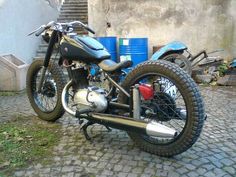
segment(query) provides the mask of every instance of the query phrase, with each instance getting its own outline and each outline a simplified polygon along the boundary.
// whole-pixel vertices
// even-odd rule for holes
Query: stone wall
[[[27,36],[27,34],[39,26],[52,20],[56,20],[59,12],[58,11],[60,4],[61,0],[48,0],[50,1],[42,0],[0,0],[0,20],[1,24],[0,37],[0,55],[9,54],[13,54],[27,63],[30,63],[35,55],[37,48],[40,43],[41,39],[34,36]]]
[[[236,0],[201,0],[197,1],[181,0],[118,0],[89,0],[89,23],[96,31],[98,36],[110,36],[114,35],[120,37],[141,37],[145,36],[149,38],[149,42],[150,54],[153,45],[165,44],[171,41],[178,40],[185,43],[193,53],[195,53],[203,49],[207,49],[208,51],[220,48],[224,48],[225,52],[222,54],[228,58],[236,56],[236,30],[235,26],[236,22]],[[107,23],[111,24],[111,28],[108,28]]]

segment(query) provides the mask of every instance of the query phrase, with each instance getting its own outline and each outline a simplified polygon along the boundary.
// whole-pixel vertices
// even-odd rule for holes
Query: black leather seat
[[[114,72],[119,70],[122,69],[130,67],[133,65],[133,62],[129,60],[126,60],[119,63],[114,62],[116,61],[110,60],[104,60],[98,64],[100,68],[107,72]]]

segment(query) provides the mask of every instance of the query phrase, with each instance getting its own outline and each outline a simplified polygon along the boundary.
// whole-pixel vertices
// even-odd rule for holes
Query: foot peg
[[[79,119],[79,124],[82,125],[84,121],[84,120]]]
[[[108,132],[111,132],[112,130],[110,127],[106,126],[105,126]]]
[[[79,129],[82,130],[84,135],[86,139],[87,140],[91,140],[91,138],[88,134],[87,129],[88,127],[94,124],[93,122],[89,121],[83,125],[81,125],[83,126]],[[105,126],[108,132],[111,132],[112,130],[110,127],[106,126]],[[81,120],[79,121],[83,123],[83,120]]]

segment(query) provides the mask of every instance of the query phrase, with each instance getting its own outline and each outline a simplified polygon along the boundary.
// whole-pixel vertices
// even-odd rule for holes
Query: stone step
[[[48,42],[47,44],[44,40],[43,42],[40,42],[42,43],[38,46],[41,47],[47,47],[48,46]]]
[[[75,6],[62,6],[60,10],[62,11],[65,10],[75,10],[73,9],[80,10],[78,9],[82,10],[86,10],[89,8],[86,6],[79,6],[73,5]]]
[[[46,47],[44,48],[38,48],[37,53],[36,51],[36,56],[39,54],[45,54],[47,52],[47,48]],[[58,53],[59,52],[58,48],[57,48],[53,50],[53,53]]]
[[[65,4],[61,6],[61,9],[66,8],[71,8],[75,7],[80,8],[87,8],[88,6],[88,4],[67,4],[69,5]]]
[[[39,46],[39,47],[37,51],[38,52],[42,51],[46,52],[48,47],[49,46]]]
[[[89,2],[85,1],[68,1],[68,0],[64,2],[63,5],[77,4],[84,5],[82,4],[87,4]]]
[[[86,12],[79,12],[73,11],[75,12],[66,13],[62,13],[58,16],[82,16],[80,15],[88,16],[88,13]]]
[[[62,7],[69,6],[86,6],[89,4],[86,2],[74,2],[70,3],[66,2],[62,5]]]
[[[65,20],[72,19],[78,19],[78,16],[74,16],[68,15],[70,16],[65,16],[59,17],[56,19],[60,20],[67,19]],[[88,19],[88,16],[81,16],[83,17],[79,19],[84,20],[82,19],[86,20]]]
[[[83,13],[88,12],[88,9],[86,8],[78,8],[75,7],[71,8],[61,9],[60,13],[72,13],[70,12],[74,13],[72,12],[78,12],[76,13],[81,12]]]
[[[64,5],[72,5],[70,4],[74,5],[72,4],[83,5],[88,4],[87,1],[67,1],[62,4]]]
[[[73,0],[69,1],[71,0],[66,0],[63,4],[75,3],[79,3],[84,4],[82,3],[87,3],[87,1],[85,0],[81,1],[83,0]]]
[[[37,56],[33,58],[33,60],[42,59],[44,59],[45,56]],[[59,58],[53,58],[51,59],[58,60],[59,60]]]
[[[64,7],[87,7],[88,5],[88,3],[70,3],[72,4],[68,3],[64,3],[61,7],[61,8]]]
[[[46,53],[47,49],[47,47],[39,47],[38,51],[37,49],[37,54],[40,53],[38,54],[42,53]],[[57,50],[59,49],[54,49],[53,53],[54,51],[54,53],[59,51]]]
[[[72,18],[79,16],[83,16],[87,17],[89,16],[85,13],[78,13],[80,12],[76,13],[76,12],[73,14],[65,14],[67,13],[60,14],[58,18],[62,17],[60,16],[65,17],[65,16],[68,17],[74,17]]]
[[[76,14],[74,15],[81,14],[86,14],[87,16],[88,12],[87,10],[81,10],[77,11],[73,10],[69,10],[67,11],[61,11],[60,15],[69,14],[71,15]]]
[[[65,6],[66,7],[62,6],[60,10],[61,10],[62,13],[64,10],[78,10],[76,11],[83,10],[87,10],[88,9],[87,6],[82,7],[80,6],[69,6],[71,7],[67,6],[69,7]]]
[[[60,13],[64,13],[77,12],[87,12],[88,10],[87,6],[86,8],[76,7],[72,7],[74,8],[65,8],[60,10]]]
[[[82,20],[79,18],[72,18],[74,19],[66,18],[67,19],[64,18],[62,19],[57,19],[57,22],[60,23],[72,22],[73,21],[78,20],[84,23],[85,24],[89,23],[88,22],[88,20],[86,19],[82,19]]]
[[[87,2],[87,0],[67,0],[63,3],[70,2]]]
[[[69,5],[65,4],[63,5],[62,5],[60,9],[66,9],[75,7],[78,8],[83,8],[81,9],[85,8],[88,8],[88,4],[67,4]]]
[[[69,2],[74,3],[79,3],[77,2],[82,3],[87,3],[87,0],[66,0],[66,2],[65,0],[63,4],[66,3],[71,3]]]
[[[78,5],[74,4],[69,4],[71,5],[62,5],[60,9],[62,10],[63,9],[75,9],[73,8],[87,9],[88,8],[88,4],[76,4]]]
[[[65,18],[70,18],[74,19],[75,18],[79,18],[84,19],[82,18],[87,19],[88,19],[88,15],[86,14],[70,15],[71,14],[63,14],[59,15],[58,19]]]
[[[86,16],[81,16],[81,18],[77,16],[61,16],[63,17],[58,17],[58,20],[68,19],[66,20],[71,19],[76,19],[80,18],[82,20],[86,20],[89,18]]]
[[[88,23],[88,19],[86,18],[87,19],[81,18],[75,17],[77,18],[60,18],[59,17],[58,22],[63,22],[61,23],[65,22],[69,22],[78,20],[86,24]]]
[[[88,16],[86,15],[72,15],[74,16],[70,15],[60,15],[58,19],[88,19]]]
[[[44,58],[45,57],[45,53],[37,53],[35,58]],[[51,57],[52,58],[58,58],[59,59],[60,58],[60,54],[58,52],[58,56],[56,53],[53,53]]]

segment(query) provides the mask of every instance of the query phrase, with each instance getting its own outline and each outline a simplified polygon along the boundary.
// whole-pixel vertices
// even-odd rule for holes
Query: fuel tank
[[[104,47],[103,45],[96,40],[90,37],[86,36],[85,37],[77,36],[69,37],[71,36],[63,36],[63,37],[60,43],[60,48],[59,46],[60,53],[63,58],[74,60],[78,60],[82,61],[86,63],[98,63],[102,61],[103,60],[112,58],[111,57],[111,56]]]

